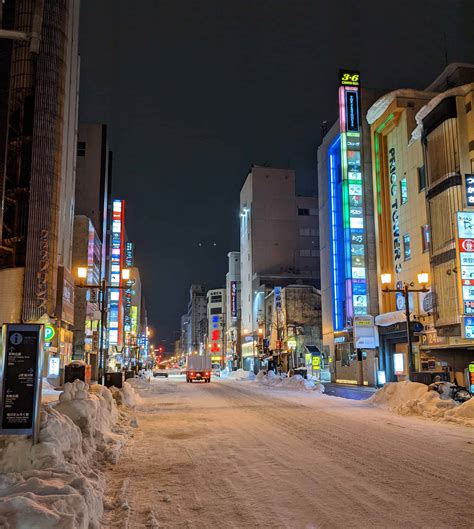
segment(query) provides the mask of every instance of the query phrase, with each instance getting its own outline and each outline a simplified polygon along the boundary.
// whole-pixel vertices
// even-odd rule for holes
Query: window
[[[86,142],[77,142],[77,156],[79,156],[84,157],[86,154]]]
[[[312,216],[317,216],[318,214],[318,209],[314,208],[312,208],[309,210],[309,214]]]
[[[310,229],[308,228],[300,228],[299,232],[300,236],[310,236]]]
[[[418,174],[418,182],[419,192],[423,191],[426,187],[426,174],[425,167],[424,165],[422,166],[417,168]]]
[[[221,312],[221,308],[219,307],[214,307],[210,309],[210,314],[213,315],[220,314]]]
[[[422,251],[425,252],[429,251],[430,245],[430,234],[429,225],[425,225],[421,226],[422,240]]]
[[[222,296],[220,295],[211,295],[210,302],[213,303],[221,303],[222,301]]]
[[[411,259],[410,234],[405,234],[404,236],[403,234],[403,242],[404,260],[406,261],[410,259]]]
[[[309,216],[310,214],[310,210],[306,208],[298,208],[298,215],[301,216]]]
[[[407,182],[406,178],[403,178],[400,183],[400,200],[402,205],[407,203],[408,201],[408,195]]]
[[[306,249],[300,249],[300,257],[310,257],[311,255],[311,251]]]

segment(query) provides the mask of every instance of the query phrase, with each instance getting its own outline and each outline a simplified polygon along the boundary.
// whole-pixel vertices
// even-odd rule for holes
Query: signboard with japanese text
[[[238,318],[238,298],[237,281],[231,281],[230,284],[230,302],[231,316],[232,320],[237,320]]]
[[[379,344],[377,330],[374,321],[374,317],[371,315],[366,315],[362,316],[354,316],[354,347],[357,349],[361,349],[365,348],[370,349],[376,348]]]
[[[457,254],[460,272],[458,275],[459,296],[461,301],[461,313],[466,316],[474,316],[474,211],[461,211],[457,213]],[[464,337],[474,339],[474,330],[469,323],[472,318],[463,318],[462,332]]]
[[[37,439],[39,424],[39,414],[41,391],[43,355],[43,326],[38,324],[5,324],[2,330],[2,345],[0,353],[1,384],[0,405],[0,433],[4,434],[25,435],[32,435]]]
[[[464,189],[466,206],[469,207],[474,207],[474,174],[465,174],[464,179]]]

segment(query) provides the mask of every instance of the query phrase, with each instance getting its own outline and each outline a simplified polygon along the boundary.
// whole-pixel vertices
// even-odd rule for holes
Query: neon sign
[[[341,170],[342,184],[342,210],[344,247],[345,305],[346,324],[351,323],[354,316],[367,315],[367,283],[365,263],[365,248],[364,243],[365,237],[362,166],[361,151],[361,129],[360,96],[359,88],[360,80],[360,72],[341,70],[339,94]]]
[[[210,348],[210,353],[219,353],[221,349],[220,344],[220,316],[216,315],[212,315],[211,325]]]
[[[109,302],[109,345],[117,345],[121,343],[122,325],[121,321],[122,303],[122,289],[112,287],[121,287],[121,275],[123,256],[123,244],[124,204],[123,200],[114,200],[112,211],[112,231],[110,279]]]

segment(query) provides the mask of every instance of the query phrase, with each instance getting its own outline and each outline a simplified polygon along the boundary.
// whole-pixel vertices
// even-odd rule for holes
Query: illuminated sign
[[[336,266],[340,267],[340,259],[337,255],[343,254],[344,271],[345,325],[349,324],[354,316],[365,315],[368,307],[364,241],[365,237],[363,175],[362,171],[360,93],[359,89],[360,79],[359,72],[348,70],[340,70],[339,104],[340,126],[340,164],[342,187],[339,191],[342,196],[342,235],[337,228],[338,219],[331,219],[331,224],[336,224],[332,229],[332,237],[336,238],[341,235],[344,242],[343,248],[340,248],[340,240],[333,240],[333,286],[340,285],[340,271],[334,272]],[[338,199],[335,180],[338,176],[330,165],[332,216],[340,209],[333,203]],[[341,329],[341,317],[338,313],[338,320],[335,324],[335,329]],[[334,292],[341,299],[341,292]],[[330,157],[330,164],[335,163]],[[338,305],[342,302],[337,300]]]
[[[395,148],[393,147],[389,149],[389,168],[390,186],[391,208],[392,235],[393,241],[393,247],[394,269],[397,274],[401,271],[402,265],[401,245],[400,236],[398,202],[398,190],[396,168]]]
[[[359,87],[360,79],[360,72],[353,70],[345,70],[341,69],[339,75],[339,82],[340,86],[348,86]]]
[[[238,297],[237,288],[237,281],[231,281],[230,284],[230,301],[231,317],[233,320],[237,320],[238,316],[237,295]]]
[[[209,328],[210,333],[209,340],[209,348],[211,353],[219,353],[221,350],[221,344],[220,346],[221,336],[220,323],[221,317],[218,315],[213,315],[211,319],[210,330]]]
[[[114,289],[113,287],[121,287],[121,272],[123,264],[123,252],[124,246],[123,242],[124,232],[124,202],[121,200],[114,200],[112,210],[112,231],[111,242],[110,275],[109,304],[109,326],[108,324],[109,333],[108,337],[109,341],[109,345],[118,345],[121,343],[122,329],[122,323],[121,319],[122,313],[122,290],[118,288]]]
[[[137,332],[138,322],[138,307],[134,305],[131,308],[130,312],[131,316],[131,331],[135,333]]]
[[[277,310],[281,309],[282,305],[281,292],[281,287],[277,286],[275,287],[274,288],[274,295],[275,307]]]
[[[49,324],[46,324],[44,328],[44,341],[47,342],[51,342],[53,339],[56,333],[54,327]]]
[[[461,301],[461,311],[464,316],[463,319],[462,331],[465,338],[474,339],[474,212],[468,211],[457,212],[457,254],[460,272],[458,276],[459,293]]]
[[[128,240],[125,244],[125,253],[124,251],[125,259],[124,257],[125,263],[125,267],[129,268],[133,266],[134,262],[134,243]]]
[[[49,358],[48,365],[48,376],[52,377],[56,377],[60,375],[60,359],[61,358],[52,356]]]
[[[472,174],[466,174],[464,180],[464,185],[466,205],[469,207],[474,207],[474,175]]]

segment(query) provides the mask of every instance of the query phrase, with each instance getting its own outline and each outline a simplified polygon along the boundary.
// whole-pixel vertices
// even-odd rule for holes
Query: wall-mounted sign
[[[50,356],[48,362],[48,377],[58,377],[60,374],[60,358],[56,356]]]
[[[46,324],[44,328],[44,341],[47,342],[51,342],[53,339],[56,333],[56,332],[53,326],[49,324]]]
[[[120,200],[114,200],[112,214],[112,231],[111,254],[110,263],[111,263],[109,299],[109,312],[108,339],[109,345],[121,345],[122,339],[123,324],[122,319],[122,297],[123,299],[122,289],[112,287],[117,287],[121,286],[121,274],[123,263],[123,256],[124,246],[123,242],[124,232],[124,201]]]
[[[359,87],[360,83],[360,72],[349,70],[341,70],[339,79],[340,83],[339,92],[340,144],[341,155],[342,189],[342,215],[344,244],[345,296],[345,319],[367,314],[368,307],[365,250],[364,195],[361,150],[361,142],[362,136]]]
[[[472,174],[466,174],[464,178],[464,188],[465,194],[466,206],[470,207],[474,207],[474,175]]]
[[[230,301],[231,317],[233,320],[237,320],[238,316],[238,303],[237,299],[238,295],[237,288],[237,281],[231,281],[230,284]]]
[[[277,286],[275,287],[274,288],[274,293],[275,307],[277,310],[281,309],[282,305],[281,296],[281,287]]]
[[[354,347],[357,349],[371,349],[376,348],[379,344],[377,329],[375,325],[374,318],[372,315],[366,315],[362,316],[354,316]]]
[[[457,212],[457,251],[460,273],[458,273],[459,289],[462,307],[461,305],[462,314],[469,316],[474,316],[474,211]],[[464,334],[467,332],[471,335],[471,331],[464,322],[463,329],[464,337],[471,337]]]
[[[340,86],[349,86],[358,87],[360,83],[360,71],[340,69],[339,74],[339,82]]]
[[[41,324],[8,324],[3,326],[2,337],[2,343],[0,355],[1,383],[0,406],[0,433],[7,434],[33,435],[36,442],[39,429],[39,413],[41,394],[43,351],[43,342],[42,338],[44,331]]]
[[[313,371],[317,371],[321,369],[321,355],[313,353],[312,360],[312,367]]]
[[[129,268],[133,266],[134,264],[134,243],[128,240],[125,244],[124,257],[124,261],[125,267]]]

